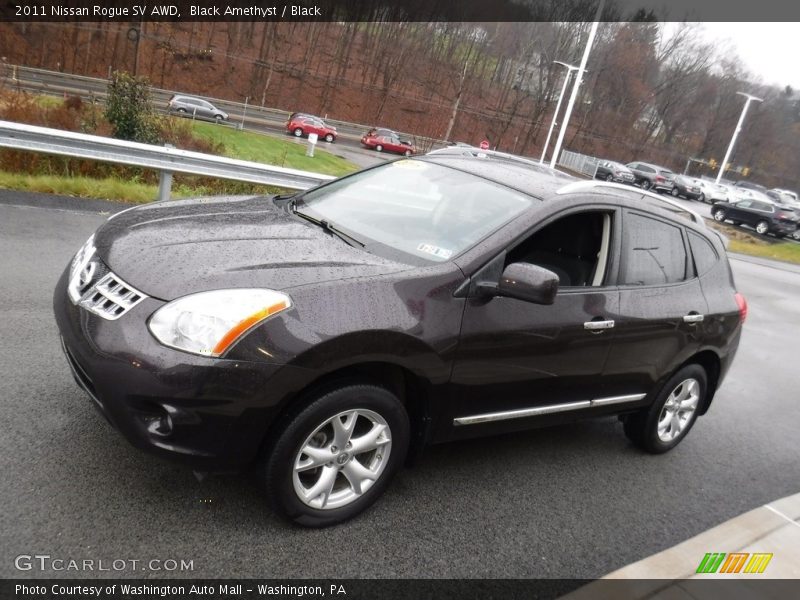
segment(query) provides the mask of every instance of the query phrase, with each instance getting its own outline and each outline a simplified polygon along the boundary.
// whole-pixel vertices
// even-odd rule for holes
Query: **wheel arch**
[[[409,366],[384,358],[366,358],[354,359],[347,364],[341,364],[309,381],[300,389],[283,399],[280,411],[264,432],[261,444],[261,454],[269,450],[272,441],[276,439],[281,428],[315,399],[329,391],[345,385],[354,384],[368,384],[384,388],[396,395],[408,413],[411,434],[406,462],[414,462],[420,455],[429,440],[432,420],[432,405],[437,394],[434,383],[424,374],[412,370]]]
[[[670,376],[689,364],[698,364],[705,370],[708,380],[707,382],[708,386],[705,400],[698,413],[700,415],[704,415],[708,410],[715,394],[719,383],[721,371],[721,360],[718,354],[714,351],[709,349],[705,349],[694,354],[677,367]]]

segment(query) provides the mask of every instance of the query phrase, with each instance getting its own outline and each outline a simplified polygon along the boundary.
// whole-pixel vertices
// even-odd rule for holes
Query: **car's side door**
[[[605,381],[613,395],[623,395],[647,393],[677,366],[697,351],[701,342],[702,328],[698,326],[705,317],[708,307],[691,259],[686,231],[681,225],[668,219],[626,208],[623,215],[622,245],[619,275],[619,313],[616,319],[615,342],[610,352],[606,366]]]
[[[464,312],[460,340],[451,380],[453,436],[458,438],[529,427],[533,417],[561,416],[590,408],[590,400],[604,398],[603,369],[615,334],[614,325],[618,309],[619,291],[607,283],[613,280],[618,261],[619,210],[609,208],[573,209],[550,218],[492,260],[471,277],[471,288]],[[497,282],[507,266],[518,263],[530,263],[547,269],[559,276],[560,286],[552,305],[542,305],[510,297],[481,295],[475,287],[483,281]]]
[[[742,200],[738,202],[731,203],[726,211],[726,218],[740,223],[744,223],[750,225],[754,220],[754,214],[751,209],[753,202],[752,200]]]

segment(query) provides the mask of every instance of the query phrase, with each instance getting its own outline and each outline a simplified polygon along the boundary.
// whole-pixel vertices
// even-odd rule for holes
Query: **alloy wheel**
[[[756,230],[759,234],[764,235],[768,232],[769,228],[769,227],[768,223],[764,221],[760,221],[756,226]]]
[[[720,209],[721,210],[718,210],[713,213],[713,217],[717,222],[721,222],[725,220],[725,211]]]
[[[293,485],[298,498],[309,507],[324,510],[339,508],[355,501],[374,485],[386,468],[392,447],[391,431],[386,420],[377,413],[366,409],[355,409],[338,413],[315,428],[298,450],[293,463]]]
[[[700,384],[696,379],[690,378],[681,382],[671,393],[664,405],[658,420],[657,431],[658,438],[664,442],[671,442],[683,432],[697,409],[700,397]]]

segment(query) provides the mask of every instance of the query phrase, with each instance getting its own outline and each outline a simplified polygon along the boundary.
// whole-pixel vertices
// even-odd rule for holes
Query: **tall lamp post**
[[[572,110],[576,100],[585,69],[598,27],[605,1],[606,0],[600,0],[598,4],[593,24],[592,24],[578,71],[575,80],[565,114],[550,163],[551,168],[555,167],[567,129]]]
[[[719,185],[734,147],[739,133],[742,129],[742,125],[751,101],[763,102],[763,99],[757,97],[743,92],[736,92],[736,94],[746,97],[747,99],[742,110],[740,117],[724,158],[720,166],[720,169],[715,181]]]
[[[548,146],[553,132],[568,83],[573,70],[577,70],[579,68],[560,61],[553,61],[553,63],[561,65],[567,68],[567,72],[562,87],[556,107],[542,152],[540,159],[540,164],[543,163]]]

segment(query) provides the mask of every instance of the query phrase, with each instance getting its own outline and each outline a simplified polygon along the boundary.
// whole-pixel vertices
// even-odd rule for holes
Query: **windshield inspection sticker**
[[[445,249],[440,247],[429,244],[424,243],[420,243],[417,248],[418,251],[423,252],[434,255],[438,257],[443,259],[447,259],[451,257],[453,253],[452,250]]]

